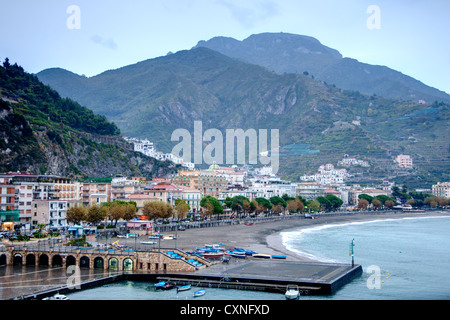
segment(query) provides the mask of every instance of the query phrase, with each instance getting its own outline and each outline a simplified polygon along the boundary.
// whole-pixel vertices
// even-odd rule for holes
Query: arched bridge
[[[29,248],[25,246],[9,246],[0,251],[0,265],[24,265],[35,266],[66,267],[73,265],[83,268],[97,268],[105,270],[120,271],[141,271],[154,272],[165,271],[169,272],[180,271],[194,271],[203,268],[208,267],[211,263],[207,260],[200,257],[190,255],[182,251],[175,249],[162,249],[158,250],[154,249],[145,251],[105,249],[91,248],[79,248],[59,247],[42,250],[35,248]]]

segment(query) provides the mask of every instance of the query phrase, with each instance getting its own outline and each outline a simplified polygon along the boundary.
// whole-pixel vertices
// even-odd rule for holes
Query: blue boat
[[[159,282],[155,284],[154,285],[155,289],[161,289],[167,284],[163,281]]]
[[[206,290],[204,289],[200,289],[202,290],[195,291],[193,294],[194,297],[198,297],[203,296],[206,292]]]
[[[228,251],[224,253],[226,254],[224,255],[228,255],[236,258],[240,258],[244,259],[246,258],[246,254],[244,252]]]
[[[190,285],[186,285],[177,287],[177,293],[180,291],[184,291],[189,290],[191,289],[191,285],[189,284]]]
[[[286,256],[278,255],[272,255],[272,258],[275,259],[286,259]]]
[[[252,255],[256,253],[258,252],[256,252],[251,250],[247,250],[240,248],[234,248],[233,250],[234,252],[243,253],[247,255]]]

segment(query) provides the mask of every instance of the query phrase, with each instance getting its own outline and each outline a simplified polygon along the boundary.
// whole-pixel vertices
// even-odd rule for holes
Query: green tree
[[[358,199],[364,199],[368,201],[370,204],[374,198],[374,197],[371,196],[367,194],[360,194],[358,197]]]
[[[216,215],[223,214],[223,207],[217,199],[209,195],[201,199],[200,204],[201,207],[206,208],[207,203],[210,203],[213,207],[212,214],[218,214]],[[209,209],[210,209],[209,205],[208,208]]]
[[[319,202],[322,209],[327,211],[331,210],[331,206],[332,208],[330,201],[326,198],[322,196],[320,196],[315,199]]]
[[[264,211],[268,211],[268,210],[272,209],[272,203],[268,200],[265,198],[259,197],[254,199],[258,204],[264,208]]]
[[[333,210],[337,210],[343,203],[343,201],[338,197],[334,195],[330,194],[327,194],[325,198],[329,201],[330,205],[330,209]]]
[[[272,205],[276,206],[279,205],[283,207],[284,208],[286,208],[287,204],[285,200],[282,198],[278,196],[274,196],[269,199],[272,204]]]
[[[309,210],[309,211],[314,212],[318,212],[320,209],[321,204],[317,200],[313,199],[307,201],[307,206]]]

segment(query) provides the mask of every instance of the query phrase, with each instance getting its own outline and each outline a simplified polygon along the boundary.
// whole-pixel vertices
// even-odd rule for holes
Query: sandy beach
[[[190,251],[194,250],[196,246],[202,246],[206,244],[220,243],[225,244],[227,248],[232,248],[236,247],[253,250],[259,253],[281,255],[285,255],[287,260],[304,261],[312,261],[308,258],[297,254],[287,249],[282,242],[281,232],[296,230],[312,227],[325,224],[341,224],[350,222],[379,220],[388,219],[398,219],[414,217],[441,216],[446,216],[450,215],[450,210],[448,210],[414,213],[406,213],[402,212],[390,213],[365,214],[359,213],[348,215],[321,216],[315,219],[306,219],[302,217],[295,217],[285,220],[248,225],[243,224],[226,226],[203,228],[190,229],[178,232],[177,247],[184,251]],[[173,240],[167,240],[172,243],[161,242],[161,247],[174,246]]]

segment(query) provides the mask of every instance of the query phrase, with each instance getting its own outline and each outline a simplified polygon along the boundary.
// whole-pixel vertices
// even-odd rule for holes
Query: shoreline
[[[332,215],[320,216],[315,219],[306,219],[300,216],[290,219],[271,222],[260,223],[249,226],[243,224],[195,229],[189,229],[185,231],[178,232],[178,237],[176,246],[183,251],[193,251],[198,246],[202,246],[206,244],[220,243],[225,244],[226,248],[232,248],[237,247],[255,251],[259,253],[274,255],[282,255],[286,256],[286,260],[306,262],[324,262],[310,258],[290,250],[284,245],[281,233],[287,232],[296,231],[321,225],[340,225],[355,222],[361,222],[378,221],[392,219],[437,217],[444,216],[450,216],[450,210],[441,210],[437,211],[420,213],[401,212],[389,213],[358,213],[346,215]],[[161,241],[161,247],[167,247]]]

